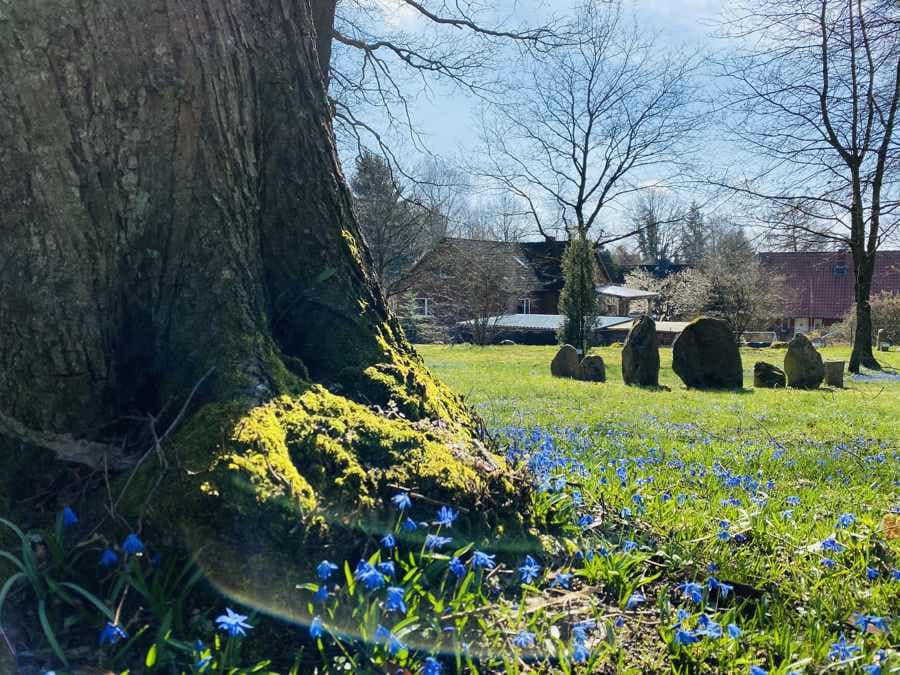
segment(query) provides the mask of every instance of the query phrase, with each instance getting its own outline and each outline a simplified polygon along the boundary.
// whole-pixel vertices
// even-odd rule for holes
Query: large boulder
[[[624,382],[629,385],[644,386],[658,386],[660,362],[658,340],[654,321],[649,316],[644,315],[637,320],[629,332],[622,350],[622,373]]]
[[[726,321],[714,318],[701,317],[688,324],[673,344],[673,369],[689,388],[706,389],[739,389],[743,387],[743,370],[739,348],[732,329]]]
[[[757,362],[754,367],[754,388],[786,388],[786,375],[781,369],[772,364],[764,362]]]
[[[579,380],[594,382],[606,382],[606,370],[604,361],[600,355],[592,355],[584,358],[579,365],[577,376]]]
[[[561,347],[551,363],[551,375],[558,377],[562,377],[573,378],[577,377],[580,361],[577,351],[573,346],[566,344]]]
[[[813,389],[818,388],[824,379],[825,371],[821,356],[806,336],[798,333],[790,342],[784,360],[784,370],[786,374],[788,385],[793,388],[804,389]]]

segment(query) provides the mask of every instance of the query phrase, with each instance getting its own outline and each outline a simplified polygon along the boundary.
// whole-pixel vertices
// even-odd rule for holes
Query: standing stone
[[[789,387],[803,389],[814,389],[819,387],[823,380],[825,372],[821,356],[806,336],[798,333],[790,342],[784,359],[784,367]]]
[[[786,376],[783,370],[771,364],[764,362],[757,362],[754,367],[754,388],[786,388]]]
[[[658,340],[654,321],[648,315],[643,315],[635,323],[629,332],[622,350],[622,373],[624,382],[629,385],[644,386],[658,386],[660,364]]]
[[[824,363],[826,385],[838,388],[843,388],[843,381],[845,362],[843,361],[830,361]]]
[[[576,350],[573,346],[566,344],[561,347],[551,363],[551,375],[558,377],[562,377],[573,378],[577,377],[580,359]]]
[[[739,348],[730,325],[722,319],[702,317],[690,322],[673,343],[673,369],[689,388],[706,389],[739,389],[743,387],[743,369]]]
[[[579,380],[594,382],[606,382],[606,370],[604,361],[600,355],[592,355],[584,358],[579,365],[577,376]]]

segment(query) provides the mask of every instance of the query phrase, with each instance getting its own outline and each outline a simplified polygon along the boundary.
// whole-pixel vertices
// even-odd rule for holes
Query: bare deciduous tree
[[[625,22],[617,5],[582,4],[570,31],[579,41],[554,49],[536,60],[509,89],[504,105],[493,106],[484,116],[483,133],[485,156],[479,173],[499,187],[520,197],[540,234],[551,238],[562,229],[593,235],[598,242],[607,243],[633,235],[635,231],[613,235],[603,231],[597,218],[604,206],[620,197],[648,187],[643,181],[652,173],[656,186],[662,182],[659,175],[671,172],[697,121],[692,114],[691,76],[695,60],[683,55],[665,55],[645,29]]]
[[[684,217],[685,211],[668,192],[657,189],[650,189],[637,194],[631,203],[630,213],[633,229],[637,231],[637,244],[645,263],[655,263],[660,260],[672,260],[678,249],[678,231],[673,226],[680,223]]]
[[[900,7],[896,3],[855,0],[745,0],[727,26],[730,38],[743,40],[743,45],[722,66],[732,86],[728,96],[732,111],[730,130],[764,163],[754,175],[719,179],[718,184],[753,198],[760,198],[795,209],[795,214],[810,218],[810,224],[795,217],[789,220],[788,230],[850,249],[854,261],[857,326],[849,369],[858,373],[860,366],[880,368],[872,351],[870,295],[876,252],[898,226],[898,147],[895,124],[900,98]]]
[[[425,141],[414,120],[409,102],[438,82],[448,83],[480,98],[493,98],[499,90],[497,74],[506,49],[514,49],[519,56],[551,48],[566,38],[553,20],[539,26],[528,26],[510,19],[498,21],[485,3],[474,0],[343,0],[332,4],[330,10],[334,16],[329,77],[338,140],[360,154],[365,147],[376,147],[394,170],[408,178],[414,177],[401,153],[395,149],[399,138],[389,132],[396,130],[419,150],[427,150]]]

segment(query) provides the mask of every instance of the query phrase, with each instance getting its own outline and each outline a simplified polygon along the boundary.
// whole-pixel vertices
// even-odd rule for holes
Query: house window
[[[530,298],[524,298],[519,301],[518,306],[518,314],[531,314],[531,302],[532,302]]]
[[[415,306],[415,311],[418,316],[433,316],[433,300],[429,298],[417,298],[414,300]]]
[[[833,266],[832,271],[834,277],[844,277],[848,275],[848,267],[845,263],[841,263]]]

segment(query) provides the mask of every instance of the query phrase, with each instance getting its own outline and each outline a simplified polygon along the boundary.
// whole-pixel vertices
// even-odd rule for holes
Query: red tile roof
[[[770,252],[760,254],[760,260],[765,267],[783,279],[789,317],[841,319],[853,306],[854,267],[851,255],[847,252]],[[884,291],[900,293],[900,251],[879,251],[876,256],[872,288],[872,296]]]

